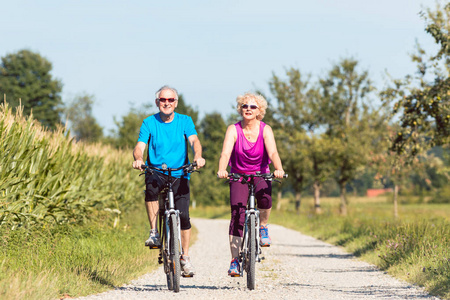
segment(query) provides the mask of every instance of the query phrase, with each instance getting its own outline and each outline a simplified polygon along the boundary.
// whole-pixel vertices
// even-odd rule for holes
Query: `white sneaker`
[[[150,248],[156,247],[160,247],[161,243],[160,238],[160,236],[156,229],[151,229],[150,232],[149,238],[145,241],[145,246],[152,247]]]
[[[195,270],[190,261],[190,257],[188,256],[182,255],[180,259],[182,274],[182,276],[191,277],[194,275],[195,275]]]

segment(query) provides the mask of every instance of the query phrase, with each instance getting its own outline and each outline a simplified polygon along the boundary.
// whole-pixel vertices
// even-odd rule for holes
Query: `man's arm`
[[[198,163],[197,164],[197,168],[200,168],[204,166],[205,164],[205,160],[202,156],[202,147],[197,135],[192,135],[188,137],[188,139],[189,143],[194,153],[194,162]]]
[[[143,170],[141,167],[144,163],[143,156],[144,150],[145,152],[146,144],[143,142],[137,142],[137,143],[133,151],[133,155],[134,159],[133,166],[134,169],[138,169],[142,171]]]

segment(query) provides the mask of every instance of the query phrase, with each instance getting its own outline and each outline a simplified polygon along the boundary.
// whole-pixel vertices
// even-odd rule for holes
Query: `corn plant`
[[[14,115],[6,102],[0,106],[0,226],[6,226],[12,229],[23,226],[33,226],[51,223],[79,223],[91,218],[110,212],[116,214],[133,206],[138,192],[142,189],[142,182],[130,165],[130,154],[100,144],[92,145],[75,142],[70,136],[69,131],[62,127],[55,131],[48,131],[30,116],[25,118],[19,108]]]

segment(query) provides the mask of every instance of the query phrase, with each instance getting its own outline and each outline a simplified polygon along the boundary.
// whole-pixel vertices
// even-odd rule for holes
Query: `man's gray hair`
[[[170,90],[175,93],[176,96],[175,99],[178,100],[178,93],[176,89],[167,85],[162,86],[158,91],[157,91],[155,95],[157,100],[158,98],[159,100],[160,93],[164,90]]]

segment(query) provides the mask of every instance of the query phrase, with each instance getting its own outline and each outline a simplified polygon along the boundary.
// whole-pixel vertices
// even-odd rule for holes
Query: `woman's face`
[[[241,114],[243,118],[247,120],[251,120],[256,119],[256,118],[259,114],[260,113],[257,102],[254,100],[250,99],[245,101],[244,102],[241,107]]]

